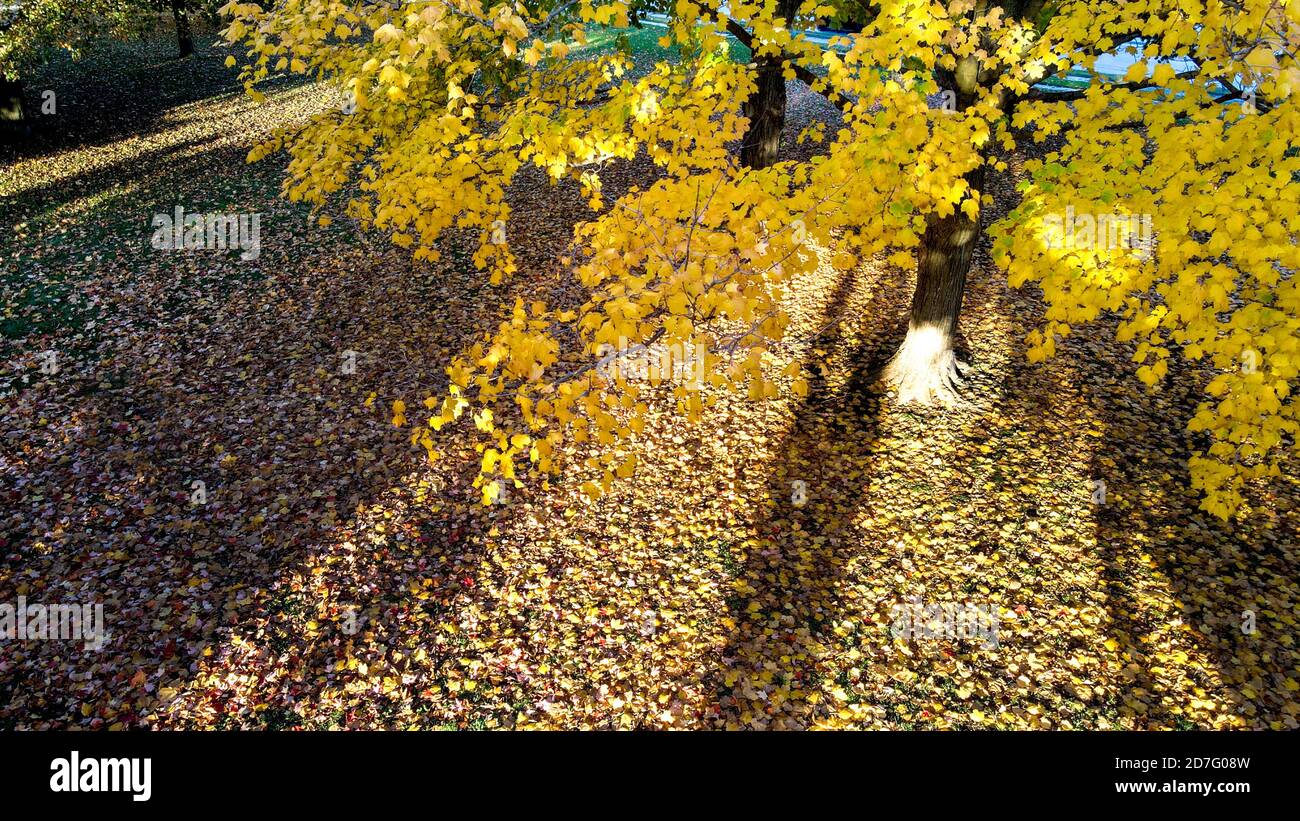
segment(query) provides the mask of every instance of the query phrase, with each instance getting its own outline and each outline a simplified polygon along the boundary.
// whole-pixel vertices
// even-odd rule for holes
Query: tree
[[[19,4],[0,8],[0,121],[16,122],[24,119],[24,86],[21,77],[47,57],[50,52],[63,47],[75,55],[106,28],[118,30],[126,28],[130,20],[127,0],[88,0],[84,2],[70,2],[66,0],[30,0]]]
[[[92,42],[106,36],[125,36],[140,32],[142,25],[141,4],[136,0],[24,0],[0,11],[0,77],[13,82],[46,59],[53,51],[64,49],[78,57]]]
[[[22,78],[60,49],[79,59],[90,46],[109,38],[125,38],[142,34],[156,20],[156,0],[25,0],[19,3],[0,7],[0,121],[18,121],[24,119]],[[191,54],[194,48],[185,9],[196,6],[183,0],[168,0],[176,20],[181,57]]]
[[[505,189],[525,163],[582,186],[594,216],[576,231],[571,262],[588,298],[580,307],[517,303],[497,327],[450,364],[446,392],[425,399],[433,431],[468,413],[484,436],[480,482],[489,501],[523,458],[545,473],[564,439],[600,441],[591,495],[636,468],[617,443],[640,429],[645,386],[623,377],[619,367],[651,350],[702,351],[703,379],[672,386],[682,413],[697,418],[722,386],[758,399],[807,387],[796,371],[769,374],[764,356],[789,325],[780,300],[800,275],[823,259],[844,270],[877,254],[918,274],[908,333],[883,375],[905,401],[952,402],[962,376],[954,342],[972,252],[984,232],[1013,284],[1038,283],[1049,305],[1042,327],[1029,331],[1031,360],[1053,355],[1057,339],[1105,311],[1122,316],[1121,337],[1137,339],[1138,377],[1150,385],[1164,376],[1170,356],[1209,357],[1219,372],[1190,427],[1207,438],[1189,466],[1206,508],[1225,518],[1241,504],[1244,481],[1277,472],[1297,440],[1297,407],[1292,390],[1300,363],[1300,249],[1296,246],[1300,177],[1295,96],[1300,13],[1286,0],[887,0],[853,8],[862,29],[840,53],[813,45],[792,22],[844,13],[829,3],[736,2],[726,16],[696,0],[676,1],[663,42],[680,55],[634,76],[627,54],[585,52],[590,27],[627,26],[628,4],[595,0],[384,2],[287,0],[269,12],[252,3],[230,2],[228,38],[248,45],[247,87],[283,69],[335,82],[348,96],[343,105],[253,151],[252,160],[284,147],[291,153],[287,195],[323,208],[355,182],[345,212],[430,260],[447,229],[470,229],[481,238],[475,261],[495,283],[513,272]],[[821,155],[804,164],[776,158],[785,80],[797,77],[838,104],[845,116]],[[985,184],[1020,140],[1059,140],[1044,160],[1026,162],[1021,204],[1006,218],[984,225]],[[664,169],[663,178],[608,205],[601,196],[600,165],[640,151]],[[1079,64],[1093,70],[1087,89],[1052,94],[1041,85]],[[1135,61],[1121,78],[1098,71],[1099,59],[1120,49]],[[748,67],[725,57],[728,32],[753,48]],[[434,453],[434,436],[421,426],[412,437]]]
[[[23,119],[23,90],[21,84],[0,72],[0,124],[8,122],[19,121]],[[10,8],[0,9],[0,35],[10,28],[17,17],[17,8]]]
[[[65,50],[77,58],[93,45],[106,39],[139,36],[155,23],[159,9],[166,7],[171,11],[177,30],[179,56],[183,58],[193,53],[193,42],[189,20],[189,11],[201,9],[212,12],[215,4],[208,0],[63,0],[25,0],[11,5],[0,6],[0,112],[10,110],[15,114],[5,118],[20,119],[22,94],[21,78],[50,57],[56,51]]]
[[[191,14],[200,13],[207,19],[214,21],[219,20],[218,10],[221,6],[220,0],[146,0],[155,6],[170,11],[177,35],[178,49],[178,57],[183,59],[194,54],[194,45],[191,24]]]
[[[194,47],[188,15],[189,9],[186,0],[169,0],[175,26],[177,32],[179,57],[183,59],[193,54]]]

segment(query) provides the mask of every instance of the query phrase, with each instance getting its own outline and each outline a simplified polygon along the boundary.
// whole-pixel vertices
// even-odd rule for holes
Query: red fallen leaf
[[[143,670],[139,670],[132,678],[130,682],[131,686],[136,687],[143,685],[146,680],[146,676]]]

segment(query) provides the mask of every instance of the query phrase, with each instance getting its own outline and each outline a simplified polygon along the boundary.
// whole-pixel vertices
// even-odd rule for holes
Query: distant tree
[[[220,9],[225,0],[143,0],[171,13],[177,35],[179,57],[184,58],[194,54],[194,45],[192,31],[192,17],[198,14],[213,22],[220,20]]]
[[[3,31],[0,37],[0,76],[15,81],[48,58],[55,51],[64,50],[78,56],[95,41],[114,36],[124,37],[139,33],[153,18],[153,11],[140,0],[25,0],[0,9]]]
[[[174,20],[178,39],[179,57],[184,58],[193,54],[194,48],[189,18],[189,9],[185,0],[169,0],[170,5]]]
[[[194,48],[190,17],[193,12],[202,11],[215,20],[218,3],[214,0],[21,0],[0,0],[0,120],[21,120],[23,116],[23,77],[58,51],[66,51],[76,58],[96,43],[113,38],[122,39],[140,35],[156,24],[160,13],[170,12],[176,27],[179,55],[183,58],[193,54]]]
[[[24,118],[23,96],[24,90],[23,77],[57,51],[64,50],[77,57],[96,41],[109,37],[125,37],[140,33],[153,18],[153,12],[140,0],[25,0],[0,6],[0,121],[18,121]]]

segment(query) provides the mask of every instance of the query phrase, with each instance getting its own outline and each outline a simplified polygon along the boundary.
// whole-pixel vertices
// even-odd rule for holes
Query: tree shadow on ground
[[[1207,444],[1200,435],[1187,432],[1184,425],[1194,415],[1208,377],[1175,358],[1160,390],[1150,393],[1128,372],[1116,380],[1096,375],[1086,382],[1106,431],[1093,455],[1092,473],[1099,492],[1095,540],[1107,567],[1104,579],[1110,632],[1126,686],[1116,709],[1135,726],[1145,728],[1296,727],[1293,692],[1285,686],[1300,658],[1293,642],[1294,627],[1289,616],[1300,604],[1297,585],[1298,556],[1295,535],[1300,529],[1295,482],[1283,477],[1247,493],[1249,507],[1234,521],[1224,522],[1199,508],[1201,497],[1191,484],[1187,460]]]
[[[1024,498],[1035,525],[1048,530],[1064,522],[1079,550],[1079,562],[1064,566],[1035,614],[1023,613],[1017,635],[1045,656],[1057,655],[1070,671],[1055,684],[1063,699],[1049,704],[1061,715],[1094,726],[1176,729],[1240,726],[1295,727],[1297,711],[1287,682],[1300,658],[1293,646],[1288,616],[1299,600],[1296,539],[1300,492],[1293,476],[1286,475],[1249,493],[1249,508],[1241,518],[1228,524],[1199,509],[1201,497],[1191,485],[1187,460],[1209,442],[1186,429],[1214,373],[1172,352],[1168,377],[1152,392],[1135,377],[1134,344],[1116,342],[1117,318],[1107,315],[1059,341],[1056,358],[1040,366],[1027,366],[1022,337],[1007,339],[1014,355],[993,395],[1034,437],[1061,439],[1059,463],[1042,471],[1055,474],[1052,492]],[[995,294],[996,311],[1012,319],[1012,327],[1027,329],[1040,325],[1045,303],[1036,292]],[[1241,630],[1246,610],[1254,611],[1259,632],[1249,636]],[[1068,507],[1088,512],[1086,518],[1063,519]],[[1060,137],[1048,139],[1045,148],[1059,151],[1064,144]],[[1063,637],[1056,647],[1044,643],[1048,632]],[[1034,387],[1045,377],[1057,383],[1051,390]]]
[[[1012,422],[993,428],[992,447],[1024,454],[1012,458],[1020,466],[998,465],[997,482],[1011,488],[1016,476],[1037,478],[1015,490],[1021,525],[1000,543],[1004,555],[1052,570],[1022,588],[1024,609],[1013,620],[1006,648],[1011,655],[1031,650],[1043,665],[1059,667],[1049,697],[1037,701],[1043,712],[1078,726],[1184,729],[1232,726],[1238,719],[1248,726],[1293,726],[1294,710],[1286,680],[1298,659],[1287,639],[1286,615],[1297,605],[1296,482],[1283,476],[1267,491],[1257,487],[1248,515],[1228,525],[1201,510],[1187,470],[1188,458],[1206,443],[1186,430],[1211,373],[1192,369],[1174,353],[1168,378],[1157,391],[1149,391],[1135,377],[1131,346],[1115,343],[1116,319],[1104,318],[1059,342],[1057,357],[1041,365],[1028,365],[1022,338],[1008,338],[1010,359],[988,394],[994,398],[986,418]],[[1004,292],[991,298],[1016,329],[1035,327],[1043,313],[1038,296]],[[1241,630],[1244,610],[1255,610],[1259,633],[1245,636]],[[1034,442],[1050,443],[1051,461],[1033,458]],[[1059,554],[1063,547],[1078,553],[1071,563]]]
[[[51,642],[18,653],[6,677],[5,722],[73,722],[83,697],[132,690],[126,683],[140,671],[160,691],[188,679],[201,659],[250,625],[262,624],[295,605],[287,578],[350,520],[419,467],[417,450],[386,419],[394,392],[438,384],[433,372],[465,344],[479,317],[459,296],[475,290],[473,269],[444,268],[437,283],[417,284],[409,257],[399,250],[321,242],[309,254],[300,249],[265,249],[263,263],[277,274],[207,305],[215,314],[117,340],[126,346],[60,384],[37,384],[6,409],[20,418],[47,416],[55,422],[11,443],[21,452],[6,472],[11,552],[5,563],[8,592],[26,590],[29,600],[103,602],[115,639],[104,652],[119,660],[67,688],[51,689],[50,670],[96,663],[93,655],[61,660],[67,648]],[[462,543],[446,525],[422,536],[452,545]],[[355,351],[356,373],[344,373],[346,351]],[[371,391],[386,397],[369,408],[364,400]],[[131,709],[118,709],[121,718],[139,720]],[[419,309],[441,304],[441,313]]]
[[[1182,429],[1199,393],[1196,380],[1179,374],[1173,395],[1145,395],[1106,323],[1063,343],[1059,357],[1040,366],[1027,363],[1022,334],[1041,320],[1042,304],[1031,294],[1010,292],[983,246],[977,253],[964,326],[982,360],[971,374],[968,407],[958,411],[904,409],[870,394],[871,367],[860,368],[846,384],[829,386],[816,379],[772,456],[767,485],[746,495],[763,501],[750,526],[751,538],[731,547],[736,566],[728,608],[730,629],[717,675],[717,711],[723,726],[797,728],[842,723],[914,727],[1210,727],[1203,710],[1214,700],[1257,726],[1291,726],[1287,671],[1295,662],[1284,623],[1295,605],[1294,484],[1231,530],[1198,513],[1185,468],[1192,444]],[[979,649],[954,641],[899,644],[889,636],[888,606],[915,595],[930,601],[990,602],[1002,614],[998,647]],[[881,364],[902,332],[898,326],[854,350],[850,362]],[[900,313],[908,301],[901,291],[862,315],[867,322]],[[1240,635],[1241,612],[1253,603],[1260,625],[1257,637]],[[831,309],[843,313],[844,294],[862,286],[843,281]],[[1092,505],[1096,478],[1107,482],[1108,503]],[[797,481],[807,481],[807,503],[794,505]],[[742,474],[764,456],[756,453],[740,465]]]
[[[869,554],[872,546],[862,542],[855,520],[863,503],[863,488],[872,481],[871,468],[879,432],[880,397],[873,392],[870,379],[901,339],[905,326],[897,320],[897,305],[907,297],[902,280],[865,288],[857,271],[841,276],[825,304],[825,314],[817,323],[839,322],[810,345],[827,356],[809,351],[802,366],[809,379],[809,394],[788,413],[790,419],[783,438],[765,453],[751,451],[733,466],[747,497],[763,500],[747,526],[753,537],[730,548],[736,554],[732,592],[727,602],[730,628],[717,676],[717,709],[725,726],[798,729],[814,725],[827,706],[816,696],[827,672],[823,657],[826,647],[839,641],[835,633],[842,619],[861,619],[859,607],[842,599],[841,580],[847,566]],[[828,382],[827,374],[848,364],[849,379]],[[833,366],[824,371],[820,366],[823,359]]]
[[[300,210],[274,201],[272,162],[252,175],[227,161],[237,149],[198,150],[184,172],[131,194],[132,214],[98,225],[107,251],[86,257],[82,293],[104,298],[94,355],[5,398],[4,460],[0,464],[0,538],[7,549],[0,571],[2,600],[103,603],[111,639],[97,654],[59,641],[16,646],[0,668],[0,727],[190,725],[291,727],[303,700],[319,699],[342,678],[359,687],[396,658],[422,650],[436,666],[456,654],[463,638],[436,632],[436,617],[458,596],[478,597],[474,571],[487,533],[508,521],[505,510],[483,510],[470,483],[475,455],[453,445],[436,469],[389,419],[394,398],[413,403],[446,385],[443,368],[520,296],[543,296],[563,282],[555,252],[590,210],[575,185],[549,186],[541,171],[525,173],[513,200],[516,214],[549,213],[514,244],[521,272],[501,287],[489,287],[471,263],[473,237],[449,236],[440,263],[416,264],[409,253],[341,222],[328,229],[306,223]],[[269,210],[260,257],[251,264],[234,255],[160,254],[149,249],[144,224],[133,216],[178,197],[186,203],[227,202],[237,211]],[[383,691],[360,713],[336,717],[388,726],[421,702],[384,696]],[[243,671],[258,697],[239,705],[204,677],[219,662]],[[392,655],[369,657],[346,647],[369,636]],[[381,537],[394,509],[404,507],[413,514]],[[60,348],[68,340],[52,335],[40,345]],[[340,656],[355,666],[335,671]],[[304,616],[317,626],[304,637]]]

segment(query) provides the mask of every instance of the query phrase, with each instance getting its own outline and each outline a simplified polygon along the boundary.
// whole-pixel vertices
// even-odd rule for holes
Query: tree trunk
[[[785,119],[786,97],[786,85],[780,60],[764,59],[758,61],[756,89],[745,104],[745,112],[751,122],[741,147],[741,162],[748,168],[759,169],[772,165],[777,161]]]
[[[744,110],[751,123],[741,145],[741,163],[748,168],[759,169],[772,165],[777,161],[784,124],[787,99],[785,78],[780,57],[756,57],[756,88],[745,104]],[[783,18],[788,26],[795,16],[801,0],[777,0],[776,17],[778,21]]]
[[[966,281],[981,228],[979,212],[973,220],[960,210],[949,216],[930,219],[917,251],[917,285],[911,309],[908,332],[901,346],[885,370],[885,380],[897,389],[899,401],[952,404],[958,397],[956,392],[966,365],[957,359],[954,346]],[[982,192],[985,166],[981,165],[965,176],[968,185]]]
[[[917,281],[906,338],[882,374],[886,382],[896,389],[901,402],[954,404],[960,398],[957,393],[966,364],[957,360],[954,345],[965,286],[975,247],[980,236],[982,214],[977,205],[973,220],[959,209],[947,217],[930,219],[917,250]],[[952,91],[956,110],[962,112],[974,105],[981,82],[989,86],[997,77],[981,77],[978,59],[968,56],[957,60],[955,68],[935,70],[942,91]],[[981,151],[980,164],[963,177],[971,190],[983,194],[986,156]]]
[[[194,46],[187,11],[185,7],[185,0],[170,0],[177,32],[179,51],[179,57],[184,58],[193,54]]]
[[[0,123],[13,124],[20,124],[24,120],[23,97],[24,87],[22,81],[11,81],[0,78]]]

